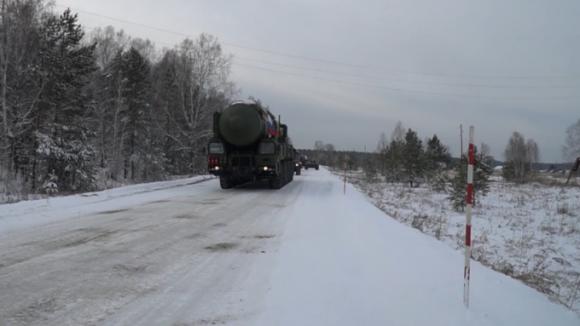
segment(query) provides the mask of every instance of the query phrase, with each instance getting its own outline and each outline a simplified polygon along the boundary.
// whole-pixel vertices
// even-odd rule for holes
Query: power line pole
[[[464,152],[463,149],[463,128],[461,123],[460,126],[460,159],[461,161]]]

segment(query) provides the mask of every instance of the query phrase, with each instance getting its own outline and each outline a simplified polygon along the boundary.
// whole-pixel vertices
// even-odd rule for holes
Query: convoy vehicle
[[[304,168],[306,169],[311,168],[315,168],[313,169],[319,170],[319,165],[317,161],[315,160],[309,160],[311,159],[304,161]]]
[[[221,112],[215,112],[213,119],[213,136],[208,143],[208,173],[219,176],[221,188],[227,189],[243,183],[266,180],[271,188],[278,189],[292,181],[295,171],[295,151],[288,134],[288,127],[280,122],[269,110],[257,102],[238,102],[230,105]]]
[[[295,163],[295,167],[294,171],[296,175],[301,175],[301,171],[303,167],[301,162],[298,160],[296,160]]]

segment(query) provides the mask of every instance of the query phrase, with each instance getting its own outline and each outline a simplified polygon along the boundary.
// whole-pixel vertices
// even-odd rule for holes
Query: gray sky
[[[516,130],[539,143],[542,161],[561,161],[566,128],[580,118],[580,1],[506,0],[495,1],[435,0],[400,1],[372,0],[361,1],[313,0],[278,1],[272,0],[215,0],[197,1],[175,0],[154,1],[140,0],[56,0],[57,10],[66,5],[79,12],[81,22],[88,27],[112,25],[136,37],[149,38],[160,47],[170,47],[184,39],[180,35],[108,19],[107,16],[196,36],[203,32],[218,36],[227,52],[233,54],[232,79],[241,89],[241,98],[253,95],[261,99],[289,125],[291,136],[298,148],[311,148],[316,140],[333,143],[338,149],[374,150],[381,131],[389,135],[399,120],[425,138],[435,133],[449,146],[456,156],[459,151],[459,124],[476,126],[476,143],[487,142],[498,159],[503,159],[503,150],[512,132]]]

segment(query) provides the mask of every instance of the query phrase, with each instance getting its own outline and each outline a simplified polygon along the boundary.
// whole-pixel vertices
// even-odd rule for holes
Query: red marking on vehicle
[[[208,159],[208,163],[210,166],[211,167],[218,165],[219,165],[219,158],[214,156],[209,156]]]

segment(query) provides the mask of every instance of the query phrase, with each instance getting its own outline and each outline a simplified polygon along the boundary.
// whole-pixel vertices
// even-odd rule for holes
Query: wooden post
[[[347,177],[346,173],[347,163],[345,158],[344,165],[344,181],[343,190],[343,194],[346,194],[346,185]]]

